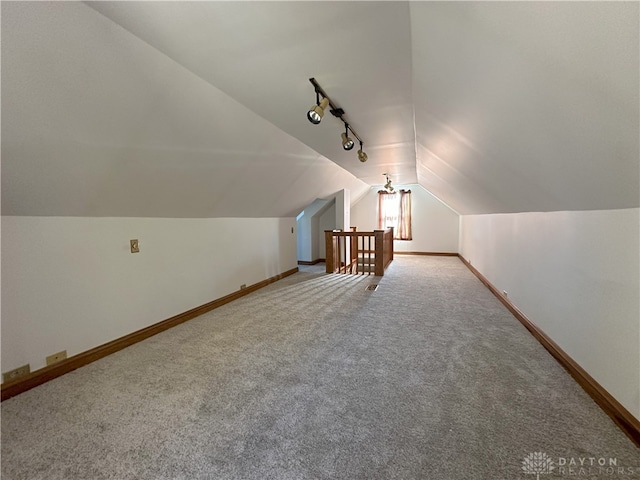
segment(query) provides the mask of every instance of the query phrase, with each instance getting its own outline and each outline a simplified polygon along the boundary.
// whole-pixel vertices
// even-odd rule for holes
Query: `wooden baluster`
[[[338,270],[339,274],[341,271],[341,264],[342,260],[341,255],[340,240],[340,236],[338,236],[336,237],[337,241],[336,250],[337,250]]]
[[[362,239],[362,243],[361,264],[361,269],[362,275],[366,275],[367,266],[366,268],[367,262],[367,258],[366,260],[367,254],[368,246],[368,236],[363,236]]]
[[[344,259],[344,274],[348,273],[348,242],[348,238],[346,233],[342,238],[343,255]]]
[[[362,237],[359,235],[356,237],[357,241],[357,249],[355,255],[355,266],[356,264],[355,274],[359,274],[360,272],[360,260],[361,242]]]
[[[348,240],[349,240],[348,234],[345,233],[344,237],[343,235],[344,261],[345,268],[344,271],[345,273],[349,273],[349,254],[348,250],[349,244]]]
[[[371,241],[372,237],[373,236],[369,235],[368,238],[367,267],[367,274],[371,276],[371,252],[372,248]]]
[[[365,263],[365,258],[367,254],[367,250],[371,249],[370,248],[370,237],[367,235],[366,237],[363,237],[363,243],[362,264],[362,273],[364,276],[366,270]],[[365,238],[366,238],[367,247],[365,249]]]

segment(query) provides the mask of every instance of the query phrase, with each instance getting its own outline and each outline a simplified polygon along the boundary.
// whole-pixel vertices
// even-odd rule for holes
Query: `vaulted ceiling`
[[[354,201],[390,174],[396,185],[418,183],[461,214],[537,211],[614,209],[639,206],[639,3],[631,2],[179,2],[2,2],[2,212],[6,215],[205,217],[293,217],[312,201],[346,188]],[[361,137],[370,160],[360,163],[354,150],[345,153],[340,144],[341,122],[327,113],[319,126],[308,123],[305,113],[316,99],[309,77],[315,77]]]

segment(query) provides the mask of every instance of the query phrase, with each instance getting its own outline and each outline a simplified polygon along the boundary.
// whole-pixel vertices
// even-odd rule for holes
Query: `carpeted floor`
[[[2,403],[2,479],[262,479],[440,479],[536,479],[536,469],[522,463],[530,453],[541,452],[556,468],[550,473],[537,469],[540,478],[640,478],[640,452],[539,344],[457,258],[397,256],[384,277],[324,275],[321,266],[312,267],[175,328]],[[616,472],[592,466],[572,474],[561,464],[590,458],[616,463]],[[377,291],[364,290],[371,283],[380,283]]]

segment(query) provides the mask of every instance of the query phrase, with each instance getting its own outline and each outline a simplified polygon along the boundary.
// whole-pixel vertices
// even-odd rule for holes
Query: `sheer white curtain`
[[[394,239],[405,240],[412,240],[411,217],[411,190],[401,190],[396,193],[390,193],[387,191],[382,190],[378,192],[378,229],[385,229],[390,227],[394,227]]]
[[[390,193],[382,190],[378,192],[378,229],[384,230],[385,229],[391,227],[397,228],[399,212],[399,195],[396,193]]]

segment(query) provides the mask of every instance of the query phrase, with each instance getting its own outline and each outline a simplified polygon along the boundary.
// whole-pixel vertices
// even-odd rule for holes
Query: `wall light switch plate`
[[[139,246],[138,239],[134,239],[130,240],[131,253],[139,253]]]

